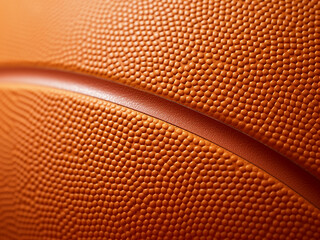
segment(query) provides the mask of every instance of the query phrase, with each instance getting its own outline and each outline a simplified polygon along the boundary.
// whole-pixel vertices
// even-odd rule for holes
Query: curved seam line
[[[317,208],[320,209],[320,206],[319,206],[307,197],[302,194],[298,192],[283,180],[274,175],[273,173],[258,164],[258,165],[250,160],[246,157],[214,141],[192,130],[171,122],[170,121],[154,115],[146,111],[129,106],[109,99],[105,99],[101,97],[91,93],[84,93],[79,90],[73,90],[58,86],[52,86],[44,82],[28,83],[28,82],[23,84],[35,85],[39,84],[49,88],[51,87],[62,90],[90,96],[122,106],[142,113],[160,120],[184,130],[195,135],[204,139],[238,156],[262,170],[279,181],[283,184],[288,187],[300,196]],[[69,77],[65,75],[72,75],[79,78],[92,78],[97,81],[97,80],[102,81],[107,84],[111,84],[126,87],[124,88],[129,88],[133,91],[137,91],[144,94],[151,95],[155,98],[159,98],[163,101],[171,102],[169,104],[174,104],[179,107],[196,114],[200,115],[205,118],[208,118],[212,121],[216,121],[225,126],[225,127],[237,132],[241,137],[250,138],[250,140],[262,145],[269,150],[290,162],[293,165],[305,174],[307,174],[314,180],[319,184],[320,184],[319,180],[313,175],[309,172],[303,169],[294,162],[284,156],[278,152],[266,145],[248,135],[222,122],[212,118],[202,113],[175,102],[154,94],[137,89],[130,86],[107,80],[88,75],[85,75],[71,72],[55,70],[59,74],[63,74],[67,77]],[[44,73],[44,71],[53,71],[51,70],[35,69],[31,69],[20,69],[18,70],[27,71],[34,70],[38,73],[30,75],[40,75]],[[85,86],[86,84],[78,82],[77,84],[79,85]],[[93,86],[94,92],[95,94],[97,90],[95,85]],[[17,75],[15,72],[13,73],[8,73],[12,76]],[[0,69],[4,72],[7,70]],[[60,79],[56,79],[58,83]],[[4,82],[2,79],[0,82]],[[53,78],[52,76],[49,78]],[[0,76],[1,78],[1,71]]]

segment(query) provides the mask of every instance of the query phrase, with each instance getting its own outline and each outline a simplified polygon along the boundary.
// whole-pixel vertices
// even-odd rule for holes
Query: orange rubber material
[[[155,95],[114,82],[90,76],[53,70],[27,69],[9,68],[0,70],[0,84],[10,83],[11,84],[29,84],[53,88],[70,91],[97,98],[123,106],[156,118],[190,132],[218,145],[239,156],[268,173],[295,191],[317,207],[320,208],[320,180],[311,174],[295,164],[290,160],[250,137],[228,126],[198,112]]]
[[[320,239],[320,211],[293,191],[263,171],[225,149],[186,131],[157,119],[119,105],[80,94],[49,88],[18,84],[1,84],[0,92],[0,239],[179,239]]]
[[[320,0],[265,0],[243,1],[236,0],[178,1],[125,1],[113,0],[71,1],[59,0],[41,1],[11,0],[0,2],[0,66],[40,66],[79,72],[106,78],[154,93],[190,107],[235,127],[285,155],[320,178],[320,34]]]

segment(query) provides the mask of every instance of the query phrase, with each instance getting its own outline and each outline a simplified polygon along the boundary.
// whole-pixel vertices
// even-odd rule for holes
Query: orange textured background
[[[0,85],[0,239],[175,239],[320,239],[320,211],[292,190],[268,174],[232,153],[212,143],[184,130],[154,118],[127,108],[88,96],[50,88],[19,85]]]
[[[2,0],[0,4],[0,66],[35,66],[69,70],[102,77],[116,81],[160,95],[197,110],[235,127],[277,150],[319,177],[320,173],[320,85],[319,81],[320,67],[320,2],[316,0],[287,0],[241,1],[237,0],[223,1],[219,0],[207,1],[78,1]]]

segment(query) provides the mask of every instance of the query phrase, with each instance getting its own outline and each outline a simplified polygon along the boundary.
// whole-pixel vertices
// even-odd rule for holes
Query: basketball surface
[[[106,1],[14,0],[0,3],[0,240],[7,239],[320,239],[320,1],[217,1]]]

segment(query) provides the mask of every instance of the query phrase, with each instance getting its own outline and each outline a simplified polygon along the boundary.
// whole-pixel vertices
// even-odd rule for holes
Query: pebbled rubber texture
[[[320,180],[291,161],[273,150],[250,137],[228,126],[198,112],[156,95],[114,82],[91,76],[87,76],[80,74],[51,70],[9,68],[0,70],[0,84],[10,83],[11,84],[29,84],[70,91],[100,99],[123,106],[156,118],[190,132],[218,145],[239,156],[270,174],[281,182],[288,186],[318,208],[320,208]]]
[[[75,71],[106,78],[154,93],[190,107],[235,127],[285,155],[320,178],[320,77],[320,2],[316,0],[279,0],[241,1],[237,0],[179,1],[105,1],[101,0],[87,1],[34,1],[13,0],[0,2],[0,33],[0,62],[1,66],[41,66]]]
[[[56,89],[18,84],[1,84],[0,92],[0,239],[179,239],[320,239],[320,211],[289,188],[258,168],[225,149],[177,127],[125,107],[84,95]]]

